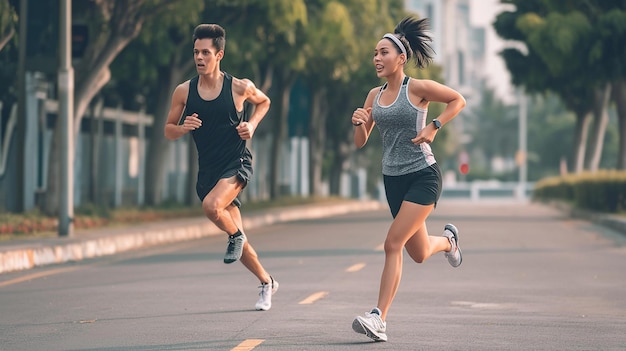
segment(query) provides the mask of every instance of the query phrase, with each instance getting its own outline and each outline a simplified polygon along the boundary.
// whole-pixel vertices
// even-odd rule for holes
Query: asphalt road
[[[567,217],[549,207],[515,203],[482,203],[442,202],[428,221],[430,234],[439,234],[448,221],[458,226],[464,258],[462,266],[454,270],[440,253],[422,264],[414,264],[406,254],[403,279],[387,320],[389,342],[377,344],[351,330],[352,319],[375,306],[384,255],[381,248],[391,216],[384,210],[262,227],[247,232],[265,267],[282,284],[270,312],[254,311],[259,282],[240,264],[224,265],[222,260],[226,237],[212,237],[71,264],[59,265],[0,275],[0,350],[88,350],[92,351],[205,350],[626,350],[626,238],[608,229]]]

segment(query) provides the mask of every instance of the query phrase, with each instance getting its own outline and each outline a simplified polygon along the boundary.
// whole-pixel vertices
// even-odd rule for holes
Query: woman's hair
[[[201,39],[212,39],[214,47],[218,50],[224,50],[225,46],[225,30],[220,26],[216,24],[200,24],[194,29],[192,42],[195,43],[196,40]]]
[[[432,37],[429,31],[429,22],[428,18],[419,19],[414,17],[409,16],[404,18],[394,29],[394,33],[403,44],[407,52],[407,61],[414,57],[417,68],[423,68],[432,62],[435,54],[430,44],[432,41]]]

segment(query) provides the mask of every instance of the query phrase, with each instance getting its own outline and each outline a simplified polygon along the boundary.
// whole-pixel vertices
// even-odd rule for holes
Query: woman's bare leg
[[[381,279],[378,302],[378,307],[381,311],[381,318],[384,322],[387,313],[396,294],[401,279],[402,271],[403,250],[408,241],[412,239],[415,235],[423,235],[425,236],[414,243],[429,243],[427,231],[420,231],[421,228],[425,228],[424,224],[426,219],[434,207],[434,205],[421,205],[404,201],[389,230],[384,244],[385,254],[385,262]]]

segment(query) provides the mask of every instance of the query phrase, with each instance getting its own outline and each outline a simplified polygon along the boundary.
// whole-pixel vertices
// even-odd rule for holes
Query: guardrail
[[[526,200],[532,195],[532,191],[534,187],[534,183],[529,183],[484,181],[475,181],[471,182],[459,182],[452,184],[443,184],[442,198],[470,199],[476,201],[487,199],[515,199]]]

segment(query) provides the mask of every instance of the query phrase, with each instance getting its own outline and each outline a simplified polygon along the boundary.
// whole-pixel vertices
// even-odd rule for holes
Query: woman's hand
[[[422,143],[426,143],[428,144],[432,143],[438,131],[438,129],[432,124],[434,123],[429,123],[421,130],[420,131],[415,138],[411,139],[411,142],[415,144],[416,145],[418,145]]]
[[[352,118],[352,124],[355,126],[365,125],[370,120],[371,116],[371,107],[366,108],[368,109],[361,108],[357,108],[353,113]]]

